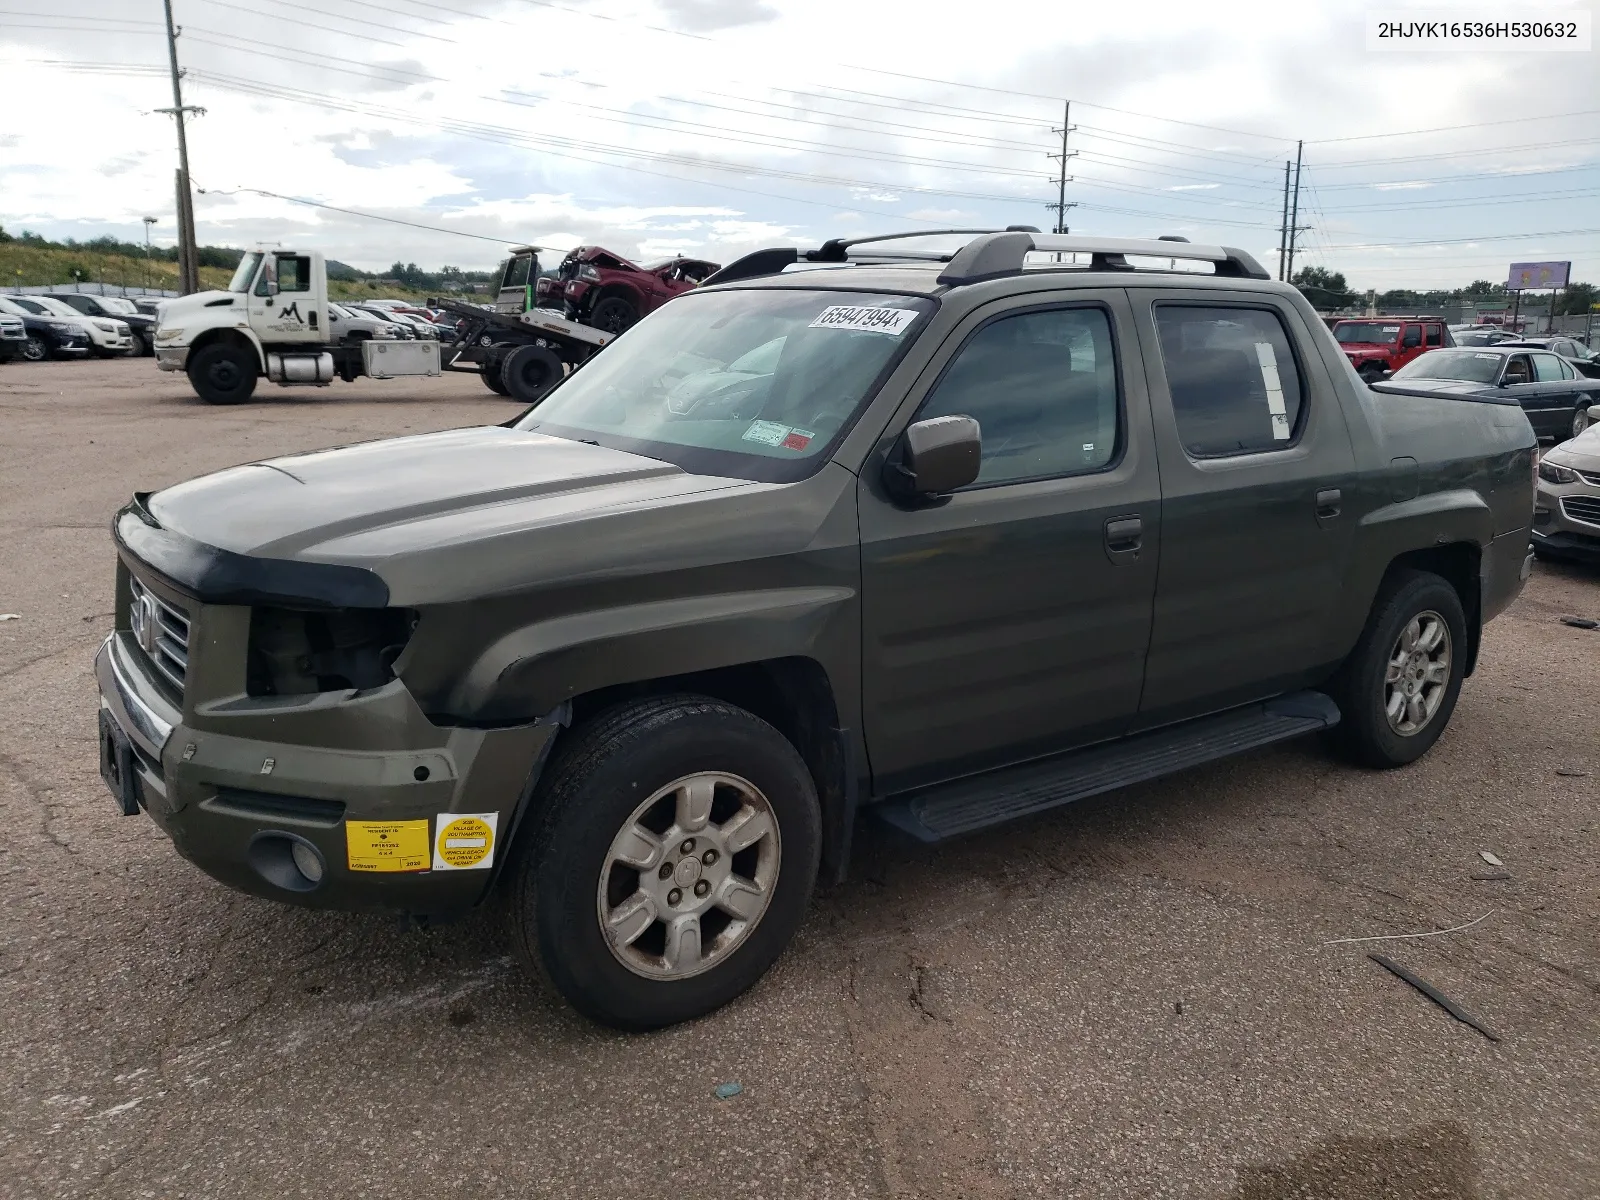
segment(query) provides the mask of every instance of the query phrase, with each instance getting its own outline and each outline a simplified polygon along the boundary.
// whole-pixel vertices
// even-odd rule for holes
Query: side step
[[[1307,690],[1039,761],[918,791],[871,807],[882,820],[924,842],[931,843],[1030,815],[1061,805],[1334,726],[1341,719],[1336,705],[1327,695]]]

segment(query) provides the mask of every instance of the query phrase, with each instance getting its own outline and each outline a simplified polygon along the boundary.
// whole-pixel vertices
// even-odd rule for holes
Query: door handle
[[[1316,496],[1316,514],[1319,519],[1331,519],[1340,515],[1342,498],[1341,490],[1337,488],[1325,488],[1317,491]]]
[[[1109,559],[1114,563],[1123,563],[1137,559],[1142,546],[1143,525],[1141,517],[1135,515],[1108,519],[1104,525],[1105,548]]]

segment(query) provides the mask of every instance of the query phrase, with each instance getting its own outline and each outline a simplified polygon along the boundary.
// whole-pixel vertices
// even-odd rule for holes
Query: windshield
[[[1334,336],[1341,343],[1373,343],[1378,344],[1393,343],[1397,338],[1401,325],[1378,322],[1342,322],[1334,327]]]
[[[257,267],[263,256],[262,252],[251,252],[244,255],[226,290],[238,293],[243,293],[247,292]]]
[[[10,303],[32,315],[51,315],[48,309],[33,298],[18,296],[6,297]]]
[[[1436,350],[1424,354],[1394,373],[1392,379],[1396,381],[1411,379],[1458,380],[1491,385],[1498,377],[1504,355],[1492,353],[1455,350]]]
[[[692,294],[676,299],[645,319],[571,377],[517,423],[517,428],[597,443],[672,462],[693,472],[777,482],[802,478],[812,473],[916,335],[920,318],[934,310],[930,300],[905,296],[814,290],[766,289]]]
[[[119,297],[102,296],[97,299],[102,308],[112,313],[124,315],[137,315],[138,310],[132,301]]]
[[[75,318],[82,318],[85,314],[71,305],[51,297],[35,297],[35,302],[42,307],[45,312],[59,316]]]
[[[1508,339],[1503,334],[1495,332],[1474,331],[1456,334],[1455,337],[1458,343],[1469,346],[1477,346],[1492,345]]]

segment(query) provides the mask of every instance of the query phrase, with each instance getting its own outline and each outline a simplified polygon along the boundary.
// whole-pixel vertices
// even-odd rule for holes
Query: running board
[[[1303,691],[1062,755],[940,785],[876,804],[872,809],[882,820],[924,842],[931,843],[1024,817],[1068,803],[1334,726],[1341,717],[1333,700],[1320,692]]]

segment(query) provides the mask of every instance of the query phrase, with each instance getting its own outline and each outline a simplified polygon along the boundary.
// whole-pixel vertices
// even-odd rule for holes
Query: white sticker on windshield
[[[752,423],[742,436],[743,440],[774,446],[779,446],[791,432],[791,427],[781,424],[758,420]]]
[[[1482,353],[1477,353],[1472,356],[1476,359],[1497,362],[1500,356],[1492,354]]]
[[[1265,387],[1274,440],[1288,440],[1292,434],[1287,416],[1285,400],[1277,365],[1274,348],[1271,343],[1256,342],[1255,347]]]
[[[870,306],[836,305],[825,308],[810,324],[810,328],[829,328],[887,333],[892,336],[899,336],[918,314],[915,310]]]

